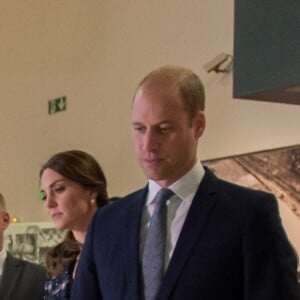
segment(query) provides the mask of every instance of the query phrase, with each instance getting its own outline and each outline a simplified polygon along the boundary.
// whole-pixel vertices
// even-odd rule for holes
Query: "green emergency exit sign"
[[[65,111],[67,106],[67,99],[64,95],[63,97],[61,97],[54,99],[48,101],[48,114],[50,115],[58,112]]]

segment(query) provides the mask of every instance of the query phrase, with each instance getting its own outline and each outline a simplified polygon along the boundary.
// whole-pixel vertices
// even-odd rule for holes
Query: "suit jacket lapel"
[[[207,222],[216,203],[217,178],[207,169],[206,173],[202,181],[194,198],[181,232],[168,268],[159,293],[158,299],[169,299],[169,296],[189,256],[196,242],[201,238],[201,234]]]
[[[147,193],[147,187],[134,194],[130,200],[130,202],[125,211],[125,216],[124,239],[125,247],[124,259],[126,266],[127,280],[130,281],[127,286],[132,288],[131,294],[133,295],[133,299],[140,299],[140,295],[141,291],[140,286],[140,264],[139,266],[140,248],[139,244],[140,236],[140,222]]]
[[[0,292],[1,300],[10,299],[12,293],[15,288],[17,288],[17,278],[18,278],[21,271],[21,262],[13,257],[8,253],[5,263],[4,267],[4,271],[2,275],[1,281]]]

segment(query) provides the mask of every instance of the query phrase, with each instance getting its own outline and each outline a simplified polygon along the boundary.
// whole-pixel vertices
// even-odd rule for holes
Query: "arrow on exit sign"
[[[67,99],[64,95],[64,97],[61,97],[54,99],[48,101],[48,113],[49,115],[66,110],[67,104]]]

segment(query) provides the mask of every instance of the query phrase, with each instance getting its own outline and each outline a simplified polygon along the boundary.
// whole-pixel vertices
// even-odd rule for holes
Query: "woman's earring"
[[[94,198],[90,200],[91,205],[95,205],[95,201],[96,202]]]

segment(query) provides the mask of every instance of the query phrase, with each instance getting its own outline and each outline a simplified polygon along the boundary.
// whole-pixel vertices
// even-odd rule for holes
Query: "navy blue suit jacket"
[[[276,200],[273,195],[264,192],[252,190],[229,183],[219,179],[207,170],[193,201],[180,235],[157,298],[159,300],[285,300],[300,300],[299,289],[296,277],[297,259],[295,253],[288,240],[280,220]],[[95,216],[90,226],[80,261],[72,293],[72,300],[136,300],[143,299],[141,288],[139,241],[140,221],[147,192],[147,186],[100,210]]]

